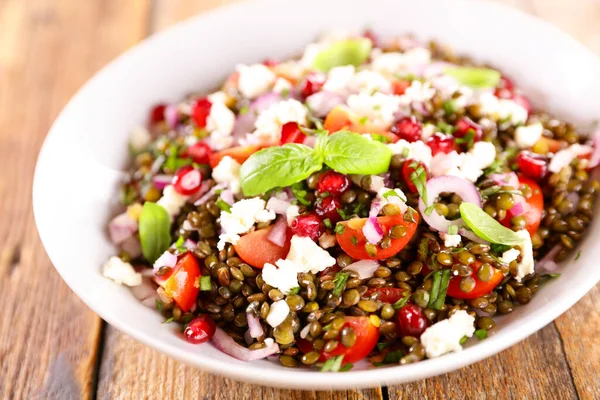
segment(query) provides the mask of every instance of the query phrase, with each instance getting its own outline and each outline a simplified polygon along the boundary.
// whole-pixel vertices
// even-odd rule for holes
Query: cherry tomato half
[[[209,163],[211,168],[215,168],[219,163],[223,157],[227,156],[231,157],[241,164],[247,160],[250,156],[262,148],[259,146],[252,146],[242,146],[234,147],[220,151],[210,155],[209,159]]]
[[[536,233],[540,225],[544,208],[544,202],[542,190],[538,184],[533,180],[523,176],[519,176],[519,186],[528,185],[531,191],[531,196],[527,198],[524,207],[524,211],[520,215],[524,217],[526,222],[526,229],[532,236]],[[511,227],[511,219],[516,216],[510,209],[507,212],[506,216],[501,222],[504,226]]]
[[[289,252],[292,233],[290,229],[287,230],[287,235],[285,245],[281,247],[275,244],[267,238],[273,226],[258,230],[242,236],[234,246],[235,251],[241,259],[255,268],[262,269],[265,263],[269,263],[273,264],[280,259],[285,259]]]
[[[190,311],[195,302],[200,289],[196,286],[196,281],[201,275],[199,266],[194,256],[188,252],[179,258],[175,266],[167,274],[160,276],[155,276],[155,280],[176,303],[185,312]]]
[[[374,288],[370,289],[365,292],[364,297],[371,298],[375,293],[377,296],[377,300],[382,302],[391,304],[395,303],[405,296],[407,292],[405,289],[389,287],[382,287],[378,288]]]

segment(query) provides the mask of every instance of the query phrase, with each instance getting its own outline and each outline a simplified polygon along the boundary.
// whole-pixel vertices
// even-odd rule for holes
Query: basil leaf
[[[491,69],[471,67],[452,67],[445,70],[445,73],[455,78],[460,83],[466,86],[479,89],[496,87],[499,83],[501,74],[499,72]]]
[[[314,152],[310,147],[299,144],[287,144],[283,146],[275,146],[260,150],[249,157],[243,164],[240,170],[241,187],[245,196],[255,196],[266,192],[271,189],[278,187],[286,187],[307,178],[313,173],[321,169],[322,165],[322,157]]]
[[[139,233],[143,256],[152,264],[159,256],[170,247],[171,241],[171,237],[170,233],[171,223],[170,218],[166,210],[161,206],[155,203],[149,202],[145,202],[139,217]]]
[[[372,46],[371,40],[364,38],[356,38],[354,39],[348,39],[332,43],[329,47],[319,52],[315,58],[313,65],[314,68],[323,72],[327,72],[331,69],[337,66],[352,65],[357,66],[366,61],[370,54]]]
[[[325,164],[335,170],[344,174],[351,174],[374,175],[387,172],[389,168],[392,152],[385,144],[368,139],[358,134],[346,131],[340,131],[329,136],[324,148],[325,158]]]
[[[478,206],[472,203],[462,202],[459,208],[461,216],[470,229],[479,237],[493,243],[512,246],[521,244],[523,240],[518,234],[502,225],[484,211]]]

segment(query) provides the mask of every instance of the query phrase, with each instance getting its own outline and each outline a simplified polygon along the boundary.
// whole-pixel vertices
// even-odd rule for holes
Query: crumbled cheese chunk
[[[293,262],[297,266],[298,272],[311,272],[315,274],[335,264],[336,260],[325,250],[308,237],[302,237],[294,235],[291,240],[290,250],[286,259]]]
[[[406,71],[409,67],[427,64],[431,61],[431,54],[429,50],[424,48],[414,48],[403,53],[395,52],[388,52],[384,53],[380,52],[373,52],[373,57],[372,66],[374,70],[392,75],[401,72]]]
[[[408,159],[414,159],[422,162],[428,168],[430,167],[432,160],[432,155],[431,148],[426,144],[422,141],[418,141],[410,143],[403,139],[401,139],[395,143],[387,144],[393,154],[399,154],[403,155]]]
[[[237,194],[240,192],[240,171],[241,165],[236,160],[229,156],[224,156],[221,160],[217,166],[213,169],[212,174],[213,179],[218,183],[222,183],[227,184],[232,193]]]
[[[157,204],[163,207],[167,212],[171,218],[173,218],[178,215],[181,209],[185,204],[189,196],[185,196],[177,193],[173,185],[168,185],[164,188],[162,196],[157,202]]]
[[[432,175],[436,177],[439,176],[451,175],[456,176],[462,176],[460,169],[462,162],[462,156],[455,151],[452,151],[449,153],[438,152],[432,159],[430,171]]]
[[[237,202],[232,205],[229,212],[223,210],[220,215],[220,223],[223,233],[219,236],[218,249],[222,250],[227,242],[234,244],[239,240],[239,235],[247,232],[252,228],[255,223],[273,220],[276,216],[274,212],[265,209],[266,202],[257,196],[253,198],[243,199]]]
[[[207,98],[211,103],[212,104],[220,103],[225,104],[227,104],[229,97],[225,92],[221,91],[217,91],[208,95]]]
[[[461,242],[461,236],[458,234],[452,234],[440,233],[440,237],[444,240],[444,244],[447,248],[460,246]]]
[[[493,143],[485,141],[480,141],[475,143],[468,153],[474,156],[476,165],[479,169],[483,169],[489,167],[494,161],[496,157],[496,149]]]
[[[332,68],[328,73],[327,78],[323,86],[323,91],[331,92],[339,94],[346,94],[349,89],[349,85],[355,73],[355,67],[352,65],[348,65],[346,66],[340,66]]]
[[[435,89],[431,87],[429,82],[422,83],[421,81],[417,80],[413,80],[410,85],[405,91],[403,95],[401,96],[403,104],[421,103],[430,100],[435,94]]]
[[[266,318],[266,322],[274,328],[278,326],[286,319],[289,314],[290,310],[289,306],[285,300],[279,300],[274,302],[270,305],[269,312]]]
[[[425,330],[421,336],[420,340],[424,347],[428,358],[434,358],[453,351],[461,351],[462,349],[460,342],[463,337],[472,337],[475,331],[474,323],[475,319],[463,310],[458,310],[449,318],[436,323]]]
[[[119,257],[113,256],[103,265],[102,270],[103,276],[112,280],[119,285],[124,284],[131,287],[140,285],[142,282],[142,275],[136,272],[131,264],[123,261]]]
[[[302,125],[306,124],[308,112],[305,106],[300,102],[294,99],[287,99],[273,104],[259,115],[255,123],[256,130],[252,133],[246,136],[246,140],[248,144],[272,145],[279,143],[281,134],[281,126],[289,122],[297,122]]]
[[[237,69],[239,73],[238,83],[238,87],[243,96],[250,98],[255,98],[269,91],[269,90],[275,82],[276,76],[269,68],[262,64],[254,64],[252,65],[239,65]]]
[[[554,155],[550,161],[548,169],[554,173],[558,173],[563,168],[569,165],[574,159],[578,157],[592,152],[593,149],[590,146],[577,144],[573,144],[565,149],[559,151]]]
[[[274,85],[273,90],[274,92],[279,93],[289,92],[292,88],[292,86],[288,79],[282,78],[277,78]]]
[[[509,264],[513,261],[517,260],[517,259],[520,254],[519,250],[512,248],[503,253],[501,258],[500,259],[503,263],[508,264]]]
[[[517,276],[514,278],[519,282],[521,282],[522,278],[534,272],[534,267],[535,263],[533,253],[532,243],[530,235],[527,230],[521,230],[516,232],[523,240],[522,244],[518,245],[520,249],[521,257],[521,262],[518,263],[518,269]]]
[[[434,125],[430,123],[425,123],[422,128],[421,141],[425,141],[434,135],[437,131],[437,127]]]
[[[132,151],[137,152],[144,150],[150,143],[152,138],[150,134],[147,129],[141,126],[137,126],[131,131],[129,139],[129,144]]]
[[[533,124],[525,126],[520,126],[515,129],[515,142],[519,148],[529,148],[533,146],[541,137],[543,132],[543,125],[538,122]]]
[[[389,95],[378,92],[372,95],[364,93],[350,95],[347,100],[348,107],[356,114],[360,117],[366,117],[372,123],[380,127],[385,128],[389,127],[395,120],[394,116],[398,110],[402,102],[401,96]]]
[[[216,150],[222,150],[231,146],[233,142],[232,134],[235,122],[235,114],[223,103],[217,102],[212,104],[206,123],[206,130],[211,133],[209,140],[209,145]]]
[[[479,96],[479,101],[482,113],[497,121],[507,121],[514,125],[525,123],[528,117],[528,111],[522,106],[510,99],[498,99],[493,93],[485,92]]]
[[[355,74],[350,80],[348,85],[351,92],[367,93],[370,94],[375,92],[388,93],[392,93],[392,85],[390,80],[389,80],[379,73],[369,70],[364,70]]]
[[[433,176],[442,176],[449,175],[462,177],[474,182],[483,174],[483,170],[492,164],[496,156],[496,151],[495,147],[492,143],[482,141],[475,143],[473,147],[469,152],[460,154],[454,151],[447,154],[439,152],[432,160],[430,170]]]
[[[276,261],[275,265],[268,263],[265,264],[261,272],[264,282],[273,287],[278,289],[282,292],[287,294],[293,289],[299,286],[297,276],[298,272],[295,263],[289,260],[279,259],[281,260]]]
[[[296,205],[292,205],[287,208],[286,213],[286,219],[289,227],[290,225],[291,227],[292,222],[296,216],[300,215],[299,211],[299,207]]]

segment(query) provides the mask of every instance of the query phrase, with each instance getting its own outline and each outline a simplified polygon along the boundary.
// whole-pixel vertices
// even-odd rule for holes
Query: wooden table
[[[37,236],[31,205],[31,183],[37,154],[48,129],[60,110],[80,86],[107,62],[148,35],[193,14],[229,2],[220,0],[0,0],[0,291],[2,302],[0,314],[0,399],[152,398],[257,399],[269,398],[318,399],[418,399],[427,398],[514,399],[600,399],[600,285],[596,287],[573,308],[530,338],[496,356],[453,373],[401,386],[333,392],[307,392],[272,389],[225,379],[188,367],[138,343],[104,323],[81,302],[63,282],[50,263]],[[504,0],[559,25],[600,54],[600,2],[596,0],[578,0],[576,5],[565,0]],[[70,179],[68,173],[55,179]]]

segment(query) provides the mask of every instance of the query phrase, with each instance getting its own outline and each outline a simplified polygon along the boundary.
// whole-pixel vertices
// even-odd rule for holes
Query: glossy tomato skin
[[[234,246],[237,255],[245,262],[255,268],[262,269],[265,263],[275,264],[278,259],[285,259],[289,252],[292,233],[290,229],[287,230],[287,235],[285,243],[283,247],[277,245],[268,240],[268,236],[273,226],[265,228],[257,230],[253,232],[243,235]]]
[[[251,145],[249,146],[242,146],[234,147],[217,152],[213,154],[209,157],[209,163],[211,168],[215,168],[224,157],[227,156],[231,157],[239,163],[242,164],[254,153],[262,148],[259,146]]]
[[[409,293],[404,289],[392,287],[381,287],[379,288],[374,288],[370,289],[365,292],[364,297],[368,298],[372,298],[376,295],[376,299],[382,302],[391,304],[395,303],[404,297]]]
[[[498,269],[494,269],[494,273],[492,277],[488,282],[484,282],[478,279],[477,275],[477,271],[481,265],[481,262],[475,261],[471,266],[473,271],[471,275],[475,282],[475,287],[471,292],[467,293],[460,290],[460,282],[462,278],[457,276],[451,278],[449,284],[447,292],[447,296],[460,299],[473,299],[478,298],[492,291],[497,286],[498,286],[504,277],[503,273]]]
[[[175,266],[167,274],[160,276],[155,276],[156,281],[184,312],[190,311],[195,302],[200,289],[196,285],[197,279],[202,275],[198,264],[192,253],[188,252],[179,257]]]
[[[306,138],[306,136],[302,131],[299,126],[297,122],[288,122],[281,127],[281,135],[280,144],[282,145],[288,143],[303,143]]]
[[[413,236],[418,225],[419,220],[419,216],[416,212],[414,215],[414,222],[405,221],[404,215],[386,216],[376,218],[383,230],[384,235],[387,235],[392,227],[396,225],[403,225],[406,229],[406,233],[403,237],[395,239],[391,239],[391,245],[387,249],[377,248],[377,252],[374,257],[370,256],[365,249],[366,239],[362,231],[362,229],[368,218],[355,218],[351,220],[340,222],[344,227],[343,233],[336,233],[337,242],[340,246],[347,254],[355,259],[385,259],[393,256],[403,249]]]
[[[417,193],[418,191],[416,187],[411,178],[412,173],[420,166],[425,170],[426,179],[429,179],[429,172],[427,168],[423,162],[417,160],[411,159],[407,159],[404,163],[402,167],[402,176],[409,190],[413,193]]]
[[[379,339],[379,329],[372,324],[369,317],[356,317],[346,316],[343,327],[351,327],[354,331],[356,335],[356,343],[350,348],[345,347],[340,343],[337,348],[330,352],[326,352],[322,351],[319,361],[323,362],[332,357],[343,356],[343,360],[342,364],[350,363],[354,363],[363,359],[373,350]],[[298,347],[302,352],[306,353],[314,350],[312,343],[304,339],[297,339],[296,343]]]
[[[542,179],[546,176],[548,168],[548,162],[546,157],[529,151],[521,151],[516,157],[515,161],[521,173],[532,179]]]
[[[544,209],[544,200],[542,191],[538,183],[531,179],[521,175],[519,179],[520,186],[527,185],[531,190],[531,195],[526,201],[523,214],[520,214],[525,218],[526,224],[526,229],[532,236],[536,233],[541,223]],[[513,214],[512,209],[507,211],[506,217],[500,221],[504,226],[511,227],[511,219],[517,215]]]

